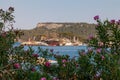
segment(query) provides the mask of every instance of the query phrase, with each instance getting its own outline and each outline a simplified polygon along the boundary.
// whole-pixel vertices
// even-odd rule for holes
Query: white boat
[[[64,46],[72,46],[74,45],[70,42],[68,42],[64,44],[66,45]]]
[[[22,42],[21,45],[25,45],[38,46],[48,46],[48,44],[43,42],[32,41],[28,41],[26,42]]]

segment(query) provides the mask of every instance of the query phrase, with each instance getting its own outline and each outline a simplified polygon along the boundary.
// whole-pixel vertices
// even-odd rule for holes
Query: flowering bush
[[[30,48],[28,51],[24,51],[23,46],[19,46],[13,47],[13,45],[18,35],[19,37],[19,30],[14,30],[12,24],[13,26],[14,20],[14,16],[12,15],[14,11],[14,9],[15,8],[11,7],[9,9],[5,11],[6,10],[0,9],[0,80],[26,80],[24,79],[29,80],[27,79],[33,80],[33,78],[34,78],[33,76],[36,76],[39,74],[37,73],[33,74],[33,68],[36,64],[35,60],[36,60],[37,55],[32,54],[33,52]],[[37,78],[34,79],[35,80],[37,80]],[[39,75],[38,78],[40,78]],[[29,75],[33,75],[31,76]]]
[[[29,49],[25,51],[23,46],[15,46],[14,48],[13,44],[15,43],[15,39],[20,35],[18,30],[14,30],[12,25],[14,21],[14,16],[12,15],[14,11],[14,7],[10,7],[7,11],[0,9],[0,58],[0,80],[102,80],[100,79],[107,80],[105,79],[112,80],[120,80],[120,60],[119,56],[120,52],[120,29],[119,24],[120,26],[120,20],[116,21],[114,20],[108,21],[110,20],[106,20],[102,22],[98,16],[93,17],[95,18],[93,19],[97,21],[96,30],[97,34],[96,36],[90,35],[88,41],[88,51],[82,50],[79,52],[79,56],[71,58],[67,55],[62,55],[54,54],[54,49],[48,50],[49,49],[43,50],[40,47],[36,53],[32,49],[30,46]],[[57,63],[51,63],[50,59],[53,59],[57,61]],[[7,26],[8,30],[5,30]]]

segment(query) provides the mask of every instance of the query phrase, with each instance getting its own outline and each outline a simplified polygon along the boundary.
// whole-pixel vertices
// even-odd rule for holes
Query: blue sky
[[[103,20],[107,18],[110,19],[120,19],[120,0],[0,0],[0,8],[5,9],[6,9],[11,6],[15,8],[15,14],[14,12],[16,24],[15,22],[14,26],[15,28],[22,29],[30,29],[35,28],[37,23],[42,22],[81,22],[94,23],[93,17],[96,15],[99,15]]]

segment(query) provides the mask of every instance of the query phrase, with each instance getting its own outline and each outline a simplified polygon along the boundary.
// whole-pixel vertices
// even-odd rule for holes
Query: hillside
[[[74,35],[75,36],[79,38],[79,40],[83,41],[83,40],[87,39],[87,37],[91,34],[93,34],[94,36],[95,32],[95,24],[81,23],[56,23],[50,22],[48,23],[38,23],[34,29],[28,30],[22,30],[24,34],[25,35],[21,36],[21,39],[24,40],[28,40],[28,38],[35,39],[33,40],[38,40],[38,42],[41,38],[41,36],[44,36],[48,38],[65,38],[63,37],[71,39]]]

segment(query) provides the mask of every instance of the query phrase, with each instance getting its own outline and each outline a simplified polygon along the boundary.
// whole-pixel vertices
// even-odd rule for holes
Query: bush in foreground
[[[43,50],[39,48],[36,54],[34,51],[30,46],[28,50],[24,50],[24,46],[17,46],[13,47],[14,41],[20,34],[19,30],[14,30],[12,25],[14,21],[14,16],[12,15],[14,11],[14,7],[10,7],[6,12],[2,9],[0,9],[0,58],[0,80],[102,80],[100,79],[107,80],[120,80],[120,60],[119,56],[120,52],[120,29],[119,24],[120,26],[120,20],[116,21],[114,20],[108,21],[110,20],[106,20],[102,22],[99,18],[99,16],[95,16],[94,19],[95,19],[97,23],[96,27],[97,35],[95,36],[90,35],[88,40],[89,44],[87,53],[83,50],[79,51],[79,56],[71,58],[67,55],[61,55],[55,54],[53,50]],[[50,61],[53,57],[57,62],[58,63],[51,63]],[[6,30],[6,26],[7,28],[9,30]]]

